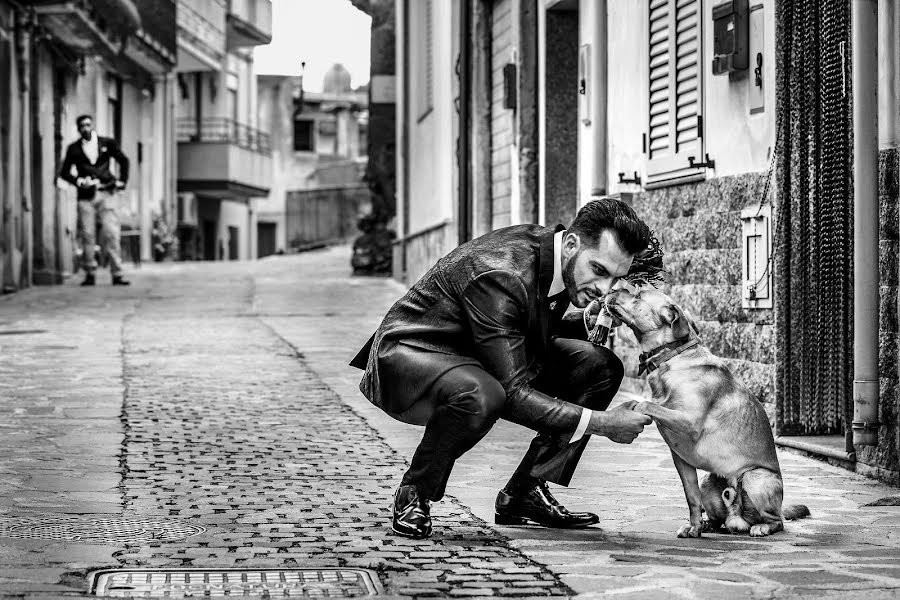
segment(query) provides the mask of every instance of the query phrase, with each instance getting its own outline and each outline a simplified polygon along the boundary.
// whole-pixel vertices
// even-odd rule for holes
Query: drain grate
[[[97,596],[128,598],[157,598],[257,596],[267,598],[343,598],[376,595],[382,592],[376,575],[366,569],[327,569],[153,569],[105,570],[92,573],[90,577],[91,592]]]
[[[0,515],[0,537],[34,539],[42,539],[101,544],[128,544],[152,541],[169,541],[182,539],[203,533],[206,528],[181,522],[162,520],[106,518],[92,517],[16,518]]]

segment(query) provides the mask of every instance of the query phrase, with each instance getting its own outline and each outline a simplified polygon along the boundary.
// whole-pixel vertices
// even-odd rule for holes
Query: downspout
[[[878,46],[878,0],[856,0],[851,5],[853,129],[854,183],[854,320],[853,445],[858,446],[875,446],[878,440],[879,364],[879,267],[878,130]]]
[[[409,82],[410,72],[409,68],[410,46],[410,0],[402,0],[403,12],[402,26],[403,36],[401,47],[403,54],[402,61],[398,61],[403,70],[403,77],[401,93],[403,112],[400,116],[401,130],[401,150],[399,162],[402,170],[401,177],[403,191],[401,199],[402,205],[401,260],[402,281],[406,283],[408,270],[407,241],[410,231],[410,206],[409,147],[409,110],[410,88]]]
[[[457,66],[459,85],[459,118],[457,146],[458,178],[458,244],[463,244],[471,239],[471,160],[471,133],[470,118],[471,96],[471,15],[472,11],[471,0],[461,0],[459,54]]]

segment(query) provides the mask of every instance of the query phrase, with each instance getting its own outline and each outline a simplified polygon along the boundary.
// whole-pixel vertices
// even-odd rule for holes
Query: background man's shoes
[[[429,501],[420,497],[414,485],[401,485],[395,492],[393,507],[393,517],[392,528],[395,533],[407,537],[418,539],[429,537],[432,532]]]
[[[93,286],[96,284],[95,279],[95,275],[93,274],[86,274],[85,279],[81,282],[80,286]]]
[[[117,285],[126,286],[131,285],[130,281],[126,280],[121,276],[114,276],[112,280],[112,285]]]
[[[587,512],[571,512],[561,505],[551,494],[545,482],[540,482],[527,492],[515,494],[505,489],[499,492],[495,504],[495,523],[501,525],[519,525],[534,524],[554,528],[581,528],[590,526],[599,522],[599,517],[595,514]]]

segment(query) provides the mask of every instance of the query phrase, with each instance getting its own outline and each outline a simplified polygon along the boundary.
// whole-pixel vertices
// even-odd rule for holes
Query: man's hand
[[[89,188],[96,187],[99,181],[91,177],[79,177],[76,181],[76,186],[83,188]]]
[[[586,433],[605,436],[616,443],[630,444],[643,431],[644,427],[652,422],[652,418],[631,409],[637,402],[629,401],[609,411],[593,411]]]

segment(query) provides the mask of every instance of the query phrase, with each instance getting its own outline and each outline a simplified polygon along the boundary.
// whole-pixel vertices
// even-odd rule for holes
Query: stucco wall
[[[774,138],[775,66],[774,0],[763,0],[764,37],[763,86],[766,98],[764,112],[751,114],[748,100],[751,72],[733,79],[728,76],[713,76],[711,66],[713,37],[711,12],[713,3],[703,1],[702,32],[704,42],[701,53],[704,131],[704,150],[716,163],[716,168],[706,173],[709,178],[764,171],[767,167]],[[608,2],[608,102],[607,119],[609,154],[607,173],[610,193],[641,191],[639,186],[618,183],[618,172],[624,172],[630,177],[636,170],[645,180],[646,166],[642,135],[646,132],[648,123],[647,0],[637,0],[626,2]],[[590,168],[590,156],[582,154],[579,166],[581,170]],[[599,43],[593,37],[580,42]]]

